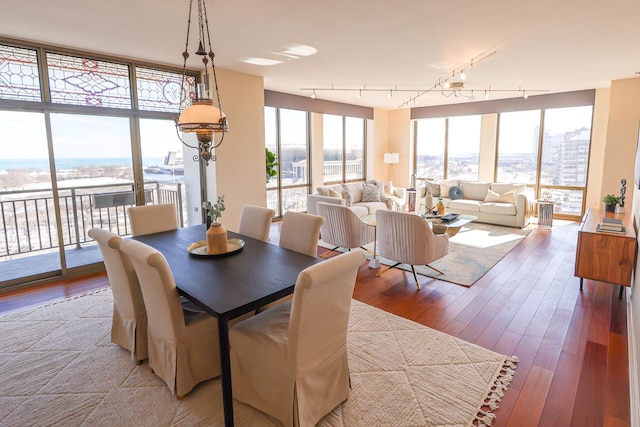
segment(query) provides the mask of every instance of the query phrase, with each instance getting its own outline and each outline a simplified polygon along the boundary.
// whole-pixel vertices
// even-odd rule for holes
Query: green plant
[[[265,146],[266,160],[266,180],[268,183],[271,178],[276,176],[278,172],[275,168],[280,165],[276,161],[276,155],[267,148]]]
[[[210,202],[203,203],[203,209],[205,209],[206,214],[211,218],[213,223],[217,223],[219,218],[221,217],[222,213],[225,209],[224,200],[224,195],[218,197],[216,203],[212,205]]]
[[[602,200],[607,205],[617,205],[621,202],[621,198],[617,196],[610,194],[606,195],[605,195]]]

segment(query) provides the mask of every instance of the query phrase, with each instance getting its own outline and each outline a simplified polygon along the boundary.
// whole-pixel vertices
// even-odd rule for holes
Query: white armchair
[[[362,246],[376,241],[376,230],[375,226],[364,222],[359,216],[346,206],[319,202],[317,206],[318,215],[322,217],[324,221],[320,229],[321,238],[324,242],[335,246],[332,251],[340,247],[350,249],[359,247],[367,250]]]
[[[449,246],[449,238],[447,234],[435,235],[425,219],[420,216],[403,212],[378,210],[376,214],[378,250],[381,257],[396,261],[394,265],[387,268],[378,273],[378,277],[388,270],[400,264],[410,264],[418,290],[420,286],[414,265],[425,265],[441,274],[441,272],[428,264],[447,255]]]

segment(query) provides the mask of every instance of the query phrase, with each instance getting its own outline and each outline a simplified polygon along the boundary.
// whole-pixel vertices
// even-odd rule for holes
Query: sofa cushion
[[[491,186],[491,182],[478,182],[462,181],[461,184],[465,200],[466,199],[484,201],[488,191]]]
[[[359,207],[359,208],[363,207],[367,209],[367,213],[371,215],[371,214],[375,214],[375,211],[381,209],[388,209],[386,203],[382,202],[361,202],[356,204],[352,207]]]
[[[449,209],[467,211],[472,212],[479,212],[481,203],[483,203],[480,201],[464,199],[460,199],[456,200],[449,200],[448,204],[444,205]]]
[[[515,190],[508,191],[504,193],[498,193],[491,190],[488,190],[487,194],[484,200],[486,202],[497,202],[515,204]]]
[[[380,184],[374,185],[365,183],[363,189],[361,202],[380,202],[381,200],[380,196],[381,196]]]
[[[526,189],[526,184],[517,184],[497,183],[491,183],[491,190],[495,192],[500,194],[505,193],[512,190],[517,194],[524,192]]]
[[[517,211],[516,206],[510,203],[490,202],[485,202],[480,205],[480,212],[485,213],[516,216]]]
[[[343,197],[343,194],[340,192],[330,188],[328,189],[328,193],[327,195],[331,197]]]
[[[360,203],[353,205],[349,208],[353,211],[360,217],[364,216],[369,215],[369,208],[368,206],[361,203]]]
[[[429,180],[424,180],[424,184],[425,192],[427,191],[431,192],[432,196],[437,197],[440,195],[440,185],[438,182]]]

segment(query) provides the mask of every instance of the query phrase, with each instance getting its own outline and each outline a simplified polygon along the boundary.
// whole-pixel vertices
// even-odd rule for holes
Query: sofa
[[[395,188],[389,183],[382,183],[375,180],[367,180],[369,181],[349,182],[349,183],[318,187],[316,194],[309,194],[307,197],[307,212],[311,214],[317,215],[316,203],[321,202],[345,205],[355,212],[362,220],[367,222],[375,220],[375,212],[380,209],[399,210],[404,208],[406,192],[404,188]]]
[[[419,200],[419,211],[432,210],[439,199],[444,205],[447,213],[453,213],[477,216],[477,222],[522,228],[528,225],[534,210],[534,198],[533,191],[524,184],[484,182],[457,180],[446,180],[437,182],[425,179],[424,185],[417,188],[417,196]]]

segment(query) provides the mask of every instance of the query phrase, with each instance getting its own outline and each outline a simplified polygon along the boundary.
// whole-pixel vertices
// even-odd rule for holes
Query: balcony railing
[[[58,189],[61,221],[60,221],[63,246],[81,248],[82,244],[91,241],[87,234],[89,228],[98,227],[108,229],[121,236],[130,235],[130,226],[126,209],[136,204],[132,183],[109,184],[63,188]],[[0,260],[15,258],[30,252],[51,250],[59,247],[57,220],[55,216],[55,203],[52,189],[38,189],[0,192],[0,219],[1,223],[0,244]],[[145,182],[145,202],[153,204],[175,203],[180,227],[184,222],[183,183]]]

